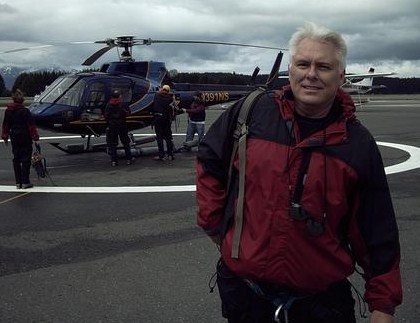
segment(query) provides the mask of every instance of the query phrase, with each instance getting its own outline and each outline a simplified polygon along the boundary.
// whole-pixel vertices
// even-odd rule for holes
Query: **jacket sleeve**
[[[364,269],[365,287],[365,299],[368,304],[370,311],[377,310],[390,314],[394,313],[395,307],[402,302],[402,288],[399,264],[400,260],[400,250],[398,229],[393,206],[382,159],[378,148],[373,138],[370,139],[367,152],[360,152],[369,156],[361,174],[360,189],[361,193],[356,204],[356,215],[350,228],[350,243],[357,262]]]
[[[131,111],[129,107],[130,106],[126,106],[124,107],[125,117],[127,117],[131,115]]]
[[[237,104],[222,114],[211,126],[200,144],[197,157],[197,178],[196,176],[198,210],[197,217],[197,224],[204,229],[207,234],[211,235],[215,235],[219,234],[222,227],[222,221],[225,209],[226,199],[226,188],[229,164],[230,160],[233,141],[233,129],[234,123],[237,117]]]
[[[105,107],[104,112],[104,114],[103,114],[106,121],[110,120],[109,119],[110,111],[110,106],[108,103]]]
[[[7,110],[6,109],[4,116],[2,127],[2,132],[1,136],[4,141],[6,141],[9,139],[10,125],[10,120],[9,122],[10,116]]]
[[[205,107],[203,103],[197,103],[193,102],[188,110],[187,108],[186,111],[186,112],[192,114],[196,114],[200,113],[205,110]]]
[[[39,134],[35,124],[34,119],[32,115],[28,109],[27,112],[27,116],[29,131],[30,135],[32,139],[32,140],[37,141],[39,140]]]

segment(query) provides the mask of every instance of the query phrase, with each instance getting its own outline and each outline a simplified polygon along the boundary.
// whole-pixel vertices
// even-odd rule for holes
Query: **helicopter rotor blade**
[[[148,38],[150,39],[145,39],[139,40],[143,42],[138,43],[136,44],[145,45],[150,45],[153,43],[165,43],[186,44],[206,44],[221,45],[236,46],[245,47],[260,48],[264,49],[285,50],[289,50],[286,48],[284,48],[268,46],[257,45],[238,43],[225,42],[213,41],[209,41],[187,40],[155,40]]]
[[[16,48],[10,50],[0,51],[0,54],[6,54],[19,52],[24,51],[38,50],[41,49],[54,47],[66,45],[73,45],[88,44],[92,44],[96,42],[90,41],[73,41],[71,42],[48,42],[47,44],[31,46],[26,47]]]
[[[0,54],[14,53],[17,52],[30,50],[46,48],[54,46],[55,45],[48,44],[50,45],[43,45],[27,47],[18,48],[10,50],[2,51],[0,51]]]
[[[97,51],[85,60],[82,64],[82,65],[89,66],[93,64],[94,62],[111,49],[115,47],[117,45],[113,44],[109,44],[108,46],[104,47]]]

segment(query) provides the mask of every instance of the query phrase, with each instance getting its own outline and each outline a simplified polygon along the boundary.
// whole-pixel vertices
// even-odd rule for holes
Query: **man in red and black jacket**
[[[230,188],[226,188],[236,120],[242,103],[238,103],[224,113],[210,128],[199,147],[197,169],[198,223],[221,249],[217,281],[222,303],[222,312],[229,322],[273,322],[274,314],[281,319],[288,317],[291,322],[356,323],[350,282],[346,279],[354,273],[356,263],[363,268],[366,290],[364,298],[370,308],[372,323],[392,323],[395,309],[402,301],[399,234],[381,155],[372,135],[356,118],[354,104],[350,96],[340,88],[345,76],[346,44],[340,35],[316,24],[306,24],[293,35],[290,41],[289,85],[280,90],[268,91],[261,95],[250,114],[246,147],[246,162],[243,210],[240,217],[238,198],[239,156],[235,157]]]
[[[18,89],[12,93],[12,102],[8,103],[5,113],[2,128],[2,138],[7,145],[10,136],[13,155],[13,164],[16,183],[16,188],[30,188],[34,186],[30,181],[30,175],[31,159],[33,150],[32,143],[39,140],[39,135],[32,116],[29,110],[23,105],[24,99],[23,93]]]

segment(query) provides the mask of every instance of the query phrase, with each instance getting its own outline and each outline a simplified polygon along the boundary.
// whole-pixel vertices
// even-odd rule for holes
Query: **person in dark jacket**
[[[24,99],[23,93],[18,89],[12,93],[12,102],[8,103],[5,113],[2,128],[2,138],[7,146],[10,137],[13,155],[13,165],[16,183],[16,188],[30,188],[34,186],[30,181],[30,175],[31,159],[33,151],[32,143],[39,140],[39,135],[32,116],[29,110],[23,105]]]
[[[201,142],[205,134],[205,122],[206,114],[205,107],[201,91],[197,91],[194,96],[193,101],[188,109],[183,108],[183,112],[188,113],[188,122],[186,138],[186,143],[193,141],[195,133],[199,134],[198,135],[198,142]]]
[[[170,93],[170,85],[163,85],[159,92],[156,93],[154,100],[152,109],[153,119],[153,125],[155,130],[157,143],[158,147],[158,155],[153,158],[158,161],[162,161],[168,158],[170,160],[174,160],[173,149],[173,139],[171,127],[172,121],[174,114],[172,105],[173,101],[173,97]],[[166,143],[167,152],[167,157],[165,155],[164,144],[164,140]]]
[[[111,166],[118,166],[117,155],[117,151],[118,141],[120,140],[124,148],[127,165],[131,164],[134,158],[132,157],[130,143],[130,139],[128,133],[128,128],[126,122],[126,118],[130,113],[129,108],[122,105],[121,94],[119,90],[114,90],[110,100],[106,106],[104,116],[107,122],[106,139],[107,140],[108,152],[111,158]]]
[[[340,34],[312,23],[307,23],[293,34],[290,41],[289,79],[291,83],[279,90],[266,91],[258,99],[249,116],[245,154],[236,154],[229,189],[227,186],[234,131],[242,100],[226,111],[210,128],[199,147],[197,165],[197,191],[198,209],[197,222],[220,248],[221,254],[217,272],[217,282],[222,304],[222,314],[230,322],[273,322],[275,316],[280,322],[356,323],[350,282],[346,279],[354,273],[357,263],[363,270],[362,277],[366,280],[364,298],[371,313],[370,323],[392,323],[395,309],[402,301],[399,234],[389,189],[380,152],[372,134],[356,119],[354,102],[351,97],[340,88],[345,76],[346,45]],[[245,172],[239,166],[243,164],[246,157]]]

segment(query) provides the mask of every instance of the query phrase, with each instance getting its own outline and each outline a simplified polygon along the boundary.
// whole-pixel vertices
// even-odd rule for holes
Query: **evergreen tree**
[[[40,93],[45,90],[46,86],[50,85],[56,79],[62,75],[66,73],[62,71],[59,72],[55,71],[49,72],[51,71],[42,71],[44,72],[22,73],[17,77],[13,86],[13,89],[20,89],[24,92],[26,96],[34,96]]]
[[[3,96],[6,89],[4,80],[1,74],[0,75],[0,96]]]

